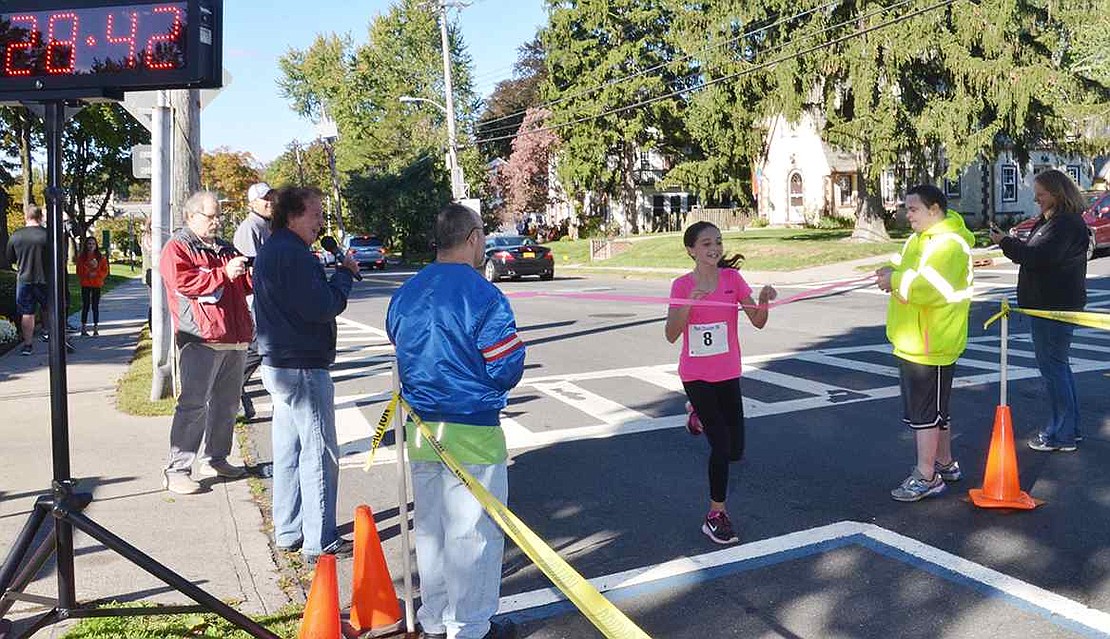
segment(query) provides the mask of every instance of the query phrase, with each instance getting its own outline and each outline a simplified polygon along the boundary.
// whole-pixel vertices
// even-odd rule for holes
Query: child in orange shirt
[[[76,258],[76,268],[81,287],[82,306],[81,325],[81,336],[88,336],[87,327],[88,312],[91,308],[93,316],[93,335],[98,337],[99,305],[102,289],[109,271],[109,266],[106,257],[101,254],[96,237],[89,236],[85,241]]]

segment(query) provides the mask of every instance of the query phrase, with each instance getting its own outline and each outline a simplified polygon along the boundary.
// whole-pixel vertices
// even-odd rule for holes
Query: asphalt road
[[[607,577],[606,593],[653,637],[885,637],[1110,636],[1110,332],[1079,331],[1073,353],[1087,436],[1078,453],[1037,453],[1023,446],[1048,413],[1023,317],[1010,322],[1010,391],[1022,487],[1045,504],[1032,512],[982,511],[967,503],[966,490],[981,484],[998,393],[998,328],[982,329],[1003,295],[1013,295],[1017,268],[1009,264],[979,271],[969,349],[958,365],[952,403],[955,454],[966,476],[942,496],[914,504],[896,503],[887,494],[907,475],[914,459],[912,436],[901,424],[897,372],[884,335],[885,296],[872,289],[844,292],[777,308],[762,332],[742,322],[747,458],[733,468],[728,507],[745,545],[723,551],[699,533],[707,502],[706,443],[682,429],[684,397],[674,371],[679,348],[663,340],[663,306],[544,298],[513,300],[520,333],[528,345],[527,371],[503,415],[511,453],[509,507],[587,578]],[[392,353],[382,331],[389,295],[411,272],[366,273],[340,323],[340,359],[335,368],[338,428],[342,451],[340,514],[344,521],[360,502],[374,507],[394,580],[400,588],[402,571],[394,458],[390,448],[379,451],[369,472],[363,470],[371,432],[391,388]],[[548,596],[549,583],[518,549],[508,543],[504,565],[502,613],[520,623],[525,637],[599,637],[580,614]],[[587,291],[666,296],[669,282],[559,277],[553,282],[504,282],[504,291]],[[1089,268],[1090,309],[1110,309],[1110,257],[1102,257]],[[261,418],[253,431],[260,456],[268,458],[268,422]],[[257,386],[257,400],[265,418],[265,392]],[[786,296],[806,290],[794,287],[780,290]]]

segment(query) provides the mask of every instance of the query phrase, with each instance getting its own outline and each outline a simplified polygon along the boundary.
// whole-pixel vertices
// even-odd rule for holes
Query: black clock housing
[[[131,91],[184,88],[220,88],[222,67],[222,0],[171,0],[160,2],[125,0],[9,0],[0,4],[0,97],[30,101],[55,95],[92,97]]]

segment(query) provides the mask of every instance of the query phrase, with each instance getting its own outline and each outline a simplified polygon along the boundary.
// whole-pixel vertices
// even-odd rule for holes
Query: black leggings
[[[92,287],[81,287],[82,308],[81,321],[83,325],[87,323],[88,314],[91,307],[93,317],[93,324],[98,326],[99,320],[99,305],[101,294],[101,289]]]
[[[710,455],[708,469],[711,499],[716,502],[724,502],[727,495],[729,463],[741,460],[744,450],[744,421],[742,397],[739,378],[717,382],[693,381],[683,383],[686,393],[704,428],[704,432],[710,444]]]

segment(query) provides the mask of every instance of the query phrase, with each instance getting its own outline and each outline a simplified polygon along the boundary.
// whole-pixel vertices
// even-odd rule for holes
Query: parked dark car
[[[496,235],[487,238],[485,251],[486,257],[484,273],[487,280],[494,282],[504,277],[515,279],[525,275],[537,275],[543,280],[551,280],[554,276],[554,258],[550,249],[539,245],[530,237],[518,235]]]
[[[1104,191],[1085,192],[1090,205],[1082,215],[1088,227],[1090,237],[1087,252],[1088,260],[1092,258],[1097,250],[1110,247],[1110,190]],[[1027,240],[1036,221],[1037,217],[1032,217],[1021,222],[1010,229],[1009,234],[1014,237],[1023,241]]]
[[[384,247],[382,241],[375,237],[369,236],[351,236],[344,243],[344,252],[354,258],[358,263],[360,267],[366,267],[383,270],[386,268],[386,256],[388,252]]]

